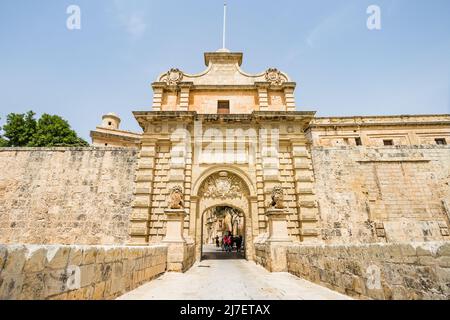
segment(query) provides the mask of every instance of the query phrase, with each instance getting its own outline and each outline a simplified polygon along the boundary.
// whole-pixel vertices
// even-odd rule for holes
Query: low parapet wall
[[[431,242],[427,243],[391,244],[349,245],[293,245],[288,248],[287,258],[289,272],[300,277],[353,297],[365,299],[407,300],[414,299],[450,299],[450,242]]]
[[[144,247],[112,246],[70,246],[52,245],[48,246],[36,245],[0,245],[0,300],[42,300],[46,299],[73,300],[113,299],[153,279],[166,271],[167,261],[167,246],[159,245]]]

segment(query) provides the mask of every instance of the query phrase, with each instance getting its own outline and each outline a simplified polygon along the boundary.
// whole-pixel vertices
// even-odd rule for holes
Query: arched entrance
[[[244,259],[253,260],[253,254],[252,211],[257,212],[256,203],[250,200],[256,198],[253,187],[247,176],[243,173],[235,169],[221,169],[217,168],[216,170],[211,170],[204,174],[197,182],[193,190],[195,195],[196,205],[196,223],[195,232],[196,254],[196,260],[201,260],[202,255],[203,243],[205,239],[204,227],[205,217],[211,216],[213,210],[220,208],[230,208],[240,213],[243,221],[242,235],[243,241],[242,247],[245,248]]]
[[[204,260],[241,259],[245,259],[245,217],[243,212],[239,209],[228,206],[218,206],[207,209],[202,216],[202,238],[201,259]],[[230,240],[232,244],[225,244],[226,240]],[[225,239],[228,235],[231,239]]]

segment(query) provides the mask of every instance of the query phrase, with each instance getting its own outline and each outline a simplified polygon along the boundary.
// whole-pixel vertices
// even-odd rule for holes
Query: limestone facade
[[[339,117],[315,118],[310,124],[308,131],[308,136],[314,146],[332,147],[347,146],[360,146],[381,147],[390,145],[395,146],[430,145],[445,145],[450,144],[450,133],[449,129],[450,121],[450,115],[404,115],[400,116],[379,116],[357,117]]]

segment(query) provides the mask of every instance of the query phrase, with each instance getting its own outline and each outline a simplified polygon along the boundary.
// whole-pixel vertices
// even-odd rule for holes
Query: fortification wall
[[[42,300],[46,299],[67,300],[102,300],[116,298],[132,290],[162,274],[166,271],[167,253],[167,246],[130,247],[126,246],[70,246],[52,245],[48,246],[40,245],[0,245],[0,300]]]
[[[412,242],[407,244],[401,244],[335,245],[293,245],[288,248],[287,259],[289,272],[300,277],[353,297],[364,299],[393,300],[450,299],[450,242],[439,242],[417,243]]]
[[[385,242],[432,241],[450,240],[449,231],[450,173],[450,146],[397,146],[395,147],[312,147],[312,156],[315,175],[315,186],[320,208],[320,238],[326,243],[362,243]]]
[[[109,148],[2,148],[0,154],[0,243],[53,244],[123,244],[128,242],[129,224],[138,150],[131,149]]]

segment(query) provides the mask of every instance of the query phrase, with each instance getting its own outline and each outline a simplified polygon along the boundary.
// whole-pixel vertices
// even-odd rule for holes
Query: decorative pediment
[[[197,74],[190,74],[183,72],[178,69],[174,68],[159,76],[157,82],[170,86],[177,86],[182,82],[190,83],[194,86],[252,86],[256,84],[265,82],[274,85],[280,86],[291,82],[288,76],[284,73],[275,68],[271,68],[263,72],[255,74],[246,73],[241,68],[243,53],[237,53],[222,51],[217,52],[209,52],[205,53],[205,61],[207,69]]]

